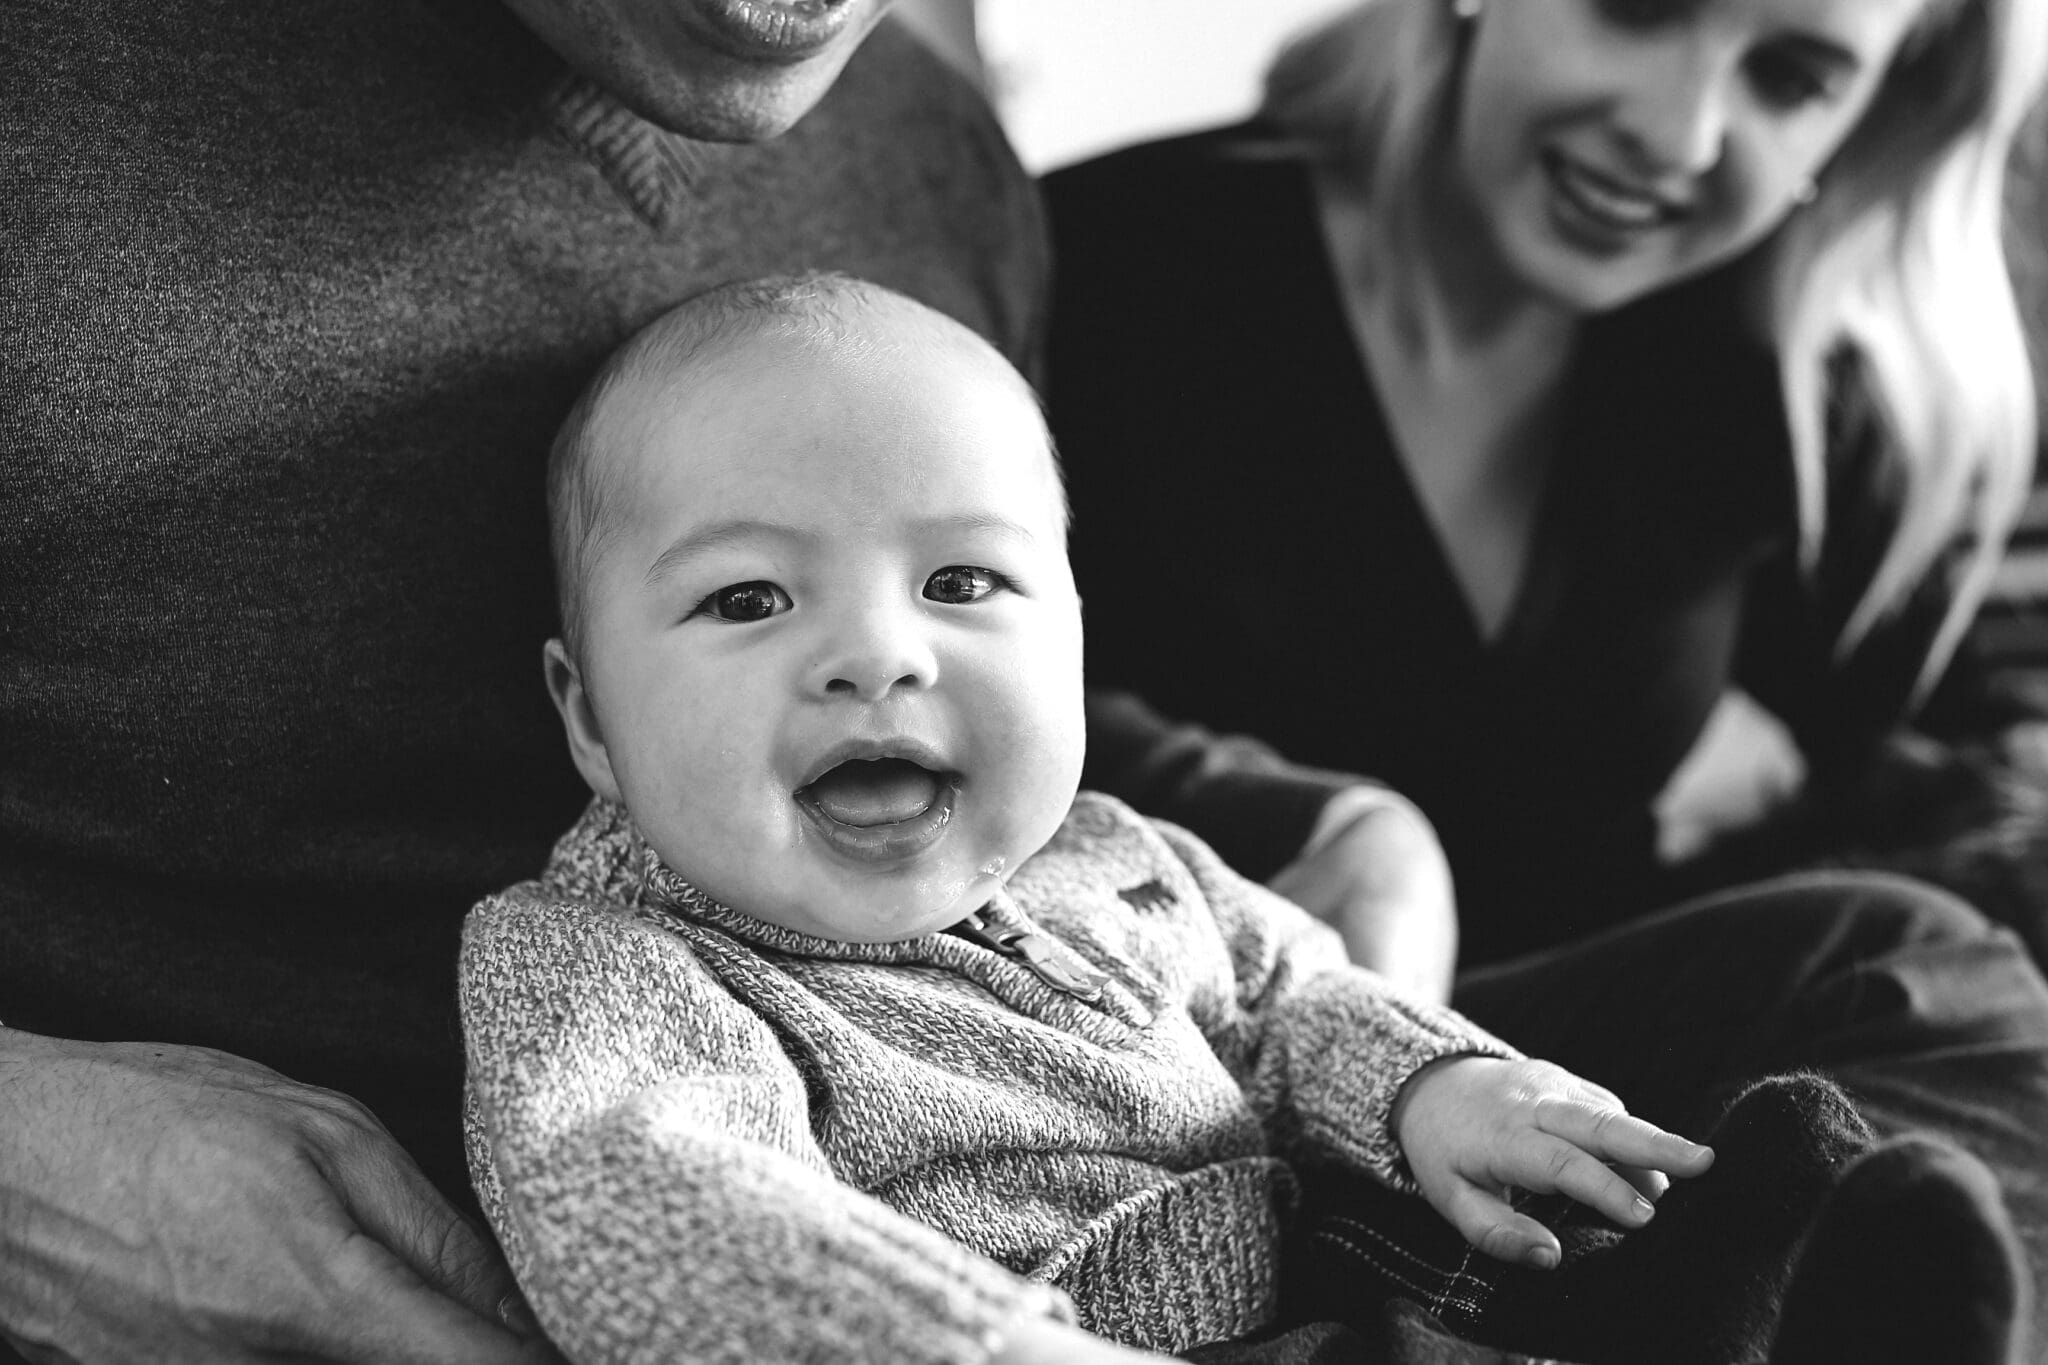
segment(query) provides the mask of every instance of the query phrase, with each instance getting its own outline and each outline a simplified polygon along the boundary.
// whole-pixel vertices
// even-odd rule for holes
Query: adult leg
[[[2029,1293],[2024,1260],[1993,1175],[1971,1156],[1933,1137],[1908,1136],[1883,1144],[1850,1165],[1831,1192],[1806,1243],[1786,1294],[1770,1356],[1771,1365],[1821,1365],[1850,1359],[1861,1365],[2013,1365],[2029,1359],[2025,1318]]]
[[[2016,940],[1949,895],[1903,878],[1864,873],[1812,873],[1706,898],[1572,946],[1469,973],[1458,984],[1453,1004],[1509,1041],[1610,1087],[1635,1111],[1678,1132],[1702,1135],[1731,1096],[1751,1077],[1802,1069],[1818,1070],[1842,1084],[1880,1134],[1933,1131],[1974,1154],[1995,1172],[2032,1264],[2037,1312],[2048,1293],[2048,988]]]

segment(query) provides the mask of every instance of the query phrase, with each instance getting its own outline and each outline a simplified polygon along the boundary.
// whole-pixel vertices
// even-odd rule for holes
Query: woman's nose
[[[1648,175],[1667,174],[1701,175],[1715,167],[1723,158],[1729,133],[1732,67],[1720,54],[1676,44],[1663,62],[1647,63],[1621,101],[1616,120],[1627,152],[1638,163],[1633,169]]]
[[[936,656],[922,624],[912,611],[878,607],[847,620],[833,634],[812,671],[812,691],[822,696],[878,702],[896,692],[921,690],[934,684],[939,671]]]

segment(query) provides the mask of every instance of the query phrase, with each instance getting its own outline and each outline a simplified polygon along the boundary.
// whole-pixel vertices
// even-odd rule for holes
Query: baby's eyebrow
[[[912,530],[923,537],[937,534],[987,531],[1026,541],[1036,541],[1039,537],[1024,524],[991,511],[974,511],[921,517],[912,522]]]
[[[777,540],[810,545],[819,538],[817,533],[792,525],[755,519],[729,519],[690,529],[676,538],[651,562],[644,577],[645,586],[652,587],[680,570],[693,560],[720,548],[739,542],[757,540]]]

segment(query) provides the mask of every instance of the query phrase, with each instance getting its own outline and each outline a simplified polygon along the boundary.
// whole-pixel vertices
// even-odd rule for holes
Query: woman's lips
[[[846,30],[856,9],[862,8],[857,0],[696,0],[695,10],[718,43],[731,57],[795,62],[814,56],[834,44]]]
[[[884,757],[842,761],[795,793],[796,802],[814,828],[834,850],[855,861],[873,863],[897,861],[916,854],[939,839],[951,821],[959,791],[958,774],[940,774],[907,759]]]
[[[1554,151],[1543,158],[1543,166],[1552,188],[1553,201],[1565,215],[1568,223],[1582,234],[1591,233],[1611,244],[1621,244],[1672,223],[1684,216],[1685,208],[1660,195],[1615,179]]]

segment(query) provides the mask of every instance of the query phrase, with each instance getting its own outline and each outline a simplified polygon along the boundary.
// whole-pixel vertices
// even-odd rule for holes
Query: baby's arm
[[[674,935],[619,915],[514,895],[484,902],[465,926],[460,995],[469,1065],[473,1170],[522,1288],[549,1334],[576,1362],[864,1359],[951,1364],[995,1358],[1026,1322],[1057,1310],[1060,1298],[835,1180],[811,1137],[806,1085],[764,1022],[734,1001]]]
[[[1554,1265],[1558,1243],[1546,1228],[1510,1209],[1500,1192],[1506,1187],[1565,1192],[1629,1226],[1647,1220],[1649,1206],[1637,1190],[1655,1197],[1664,1172],[1690,1177],[1705,1170],[1712,1153],[1629,1116],[1618,1097],[1553,1065],[1526,1059],[1455,1012],[1407,997],[1371,972],[1344,965],[1323,931],[1294,906],[1237,876],[1200,842],[1168,826],[1162,830],[1198,882],[1233,954],[1239,999],[1253,1040],[1246,1054],[1247,1089],[1287,1156],[1366,1170],[1390,1184],[1417,1190],[1474,1245],[1496,1256]],[[1618,1175],[1607,1161],[1638,1169]]]

